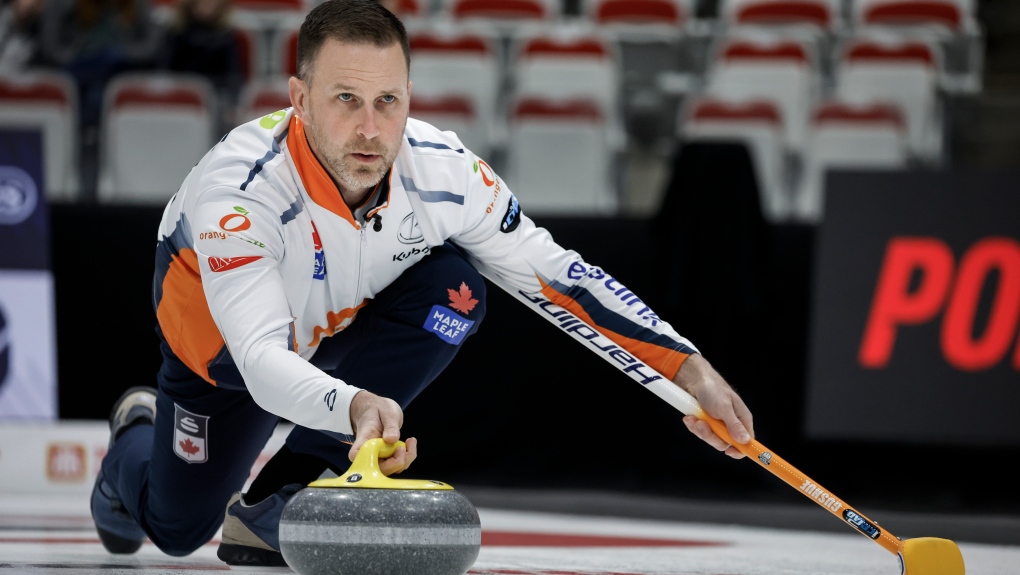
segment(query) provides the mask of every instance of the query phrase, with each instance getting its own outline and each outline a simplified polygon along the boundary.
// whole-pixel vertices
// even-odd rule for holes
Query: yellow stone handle
[[[346,473],[335,478],[321,479],[311,482],[308,487],[356,488],[398,489],[413,490],[450,490],[454,488],[448,484],[433,480],[393,479],[382,473],[379,464],[379,458],[384,459],[393,455],[398,447],[405,447],[405,442],[399,441],[393,444],[389,444],[379,437],[367,441],[363,444],[354,461]]]

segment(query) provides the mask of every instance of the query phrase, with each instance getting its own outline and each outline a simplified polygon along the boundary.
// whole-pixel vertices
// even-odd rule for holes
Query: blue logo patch
[[[423,326],[428,331],[432,332],[443,341],[452,345],[459,345],[475,322],[462,317],[444,306],[434,305]]]
[[[315,264],[313,272],[313,279],[319,280],[323,280],[326,275],[324,252],[320,249],[315,252]]]
[[[849,509],[845,509],[843,513],[844,520],[863,534],[874,540],[878,538],[881,534],[881,530],[876,526],[872,524],[858,514]]]
[[[520,222],[519,216],[520,212],[520,206],[518,201],[515,196],[511,195],[507,211],[504,215],[500,225],[500,231],[504,233],[509,233],[513,231],[519,226]]]

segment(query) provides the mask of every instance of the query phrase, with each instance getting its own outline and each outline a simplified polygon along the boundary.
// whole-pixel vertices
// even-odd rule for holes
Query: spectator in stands
[[[0,74],[11,74],[39,64],[39,19],[46,0],[0,0]]]
[[[235,112],[245,75],[234,29],[230,20],[231,0],[179,0],[175,19],[167,33],[159,56],[158,67],[166,70],[199,74],[209,79],[214,86],[219,107],[219,131],[227,131],[235,122]]]
[[[90,194],[94,191],[96,172],[96,154],[104,91],[109,81],[120,72],[153,68],[155,55],[160,41],[159,32],[153,21],[148,0],[49,0],[41,17],[42,52],[48,61],[67,71],[75,78],[79,92],[79,111],[81,128],[83,193]]]

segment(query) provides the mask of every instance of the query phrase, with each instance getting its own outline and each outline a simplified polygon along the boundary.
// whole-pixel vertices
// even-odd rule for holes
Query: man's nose
[[[372,139],[380,134],[377,122],[377,112],[370,106],[363,107],[357,130],[359,135],[367,139]]]

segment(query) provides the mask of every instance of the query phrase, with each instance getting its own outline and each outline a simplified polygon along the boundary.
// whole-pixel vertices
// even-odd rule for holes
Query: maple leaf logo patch
[[[465,282],[461,282],[459,292],[448,288],[448,292],[451,303],[450,307],[465,314],[467,314],[474,309],[479,300],[473,298],[471,289],[467,286]]]
[[[173,450],[176,455],[190,464],[199,464],[208,461],[208,431],[209,417],[189,412],[175,403]]]
[[[179,443],[181,450],[189,455],[193,455],[199,452],[200,448],[191,442],[193,441],[189,438]]]

